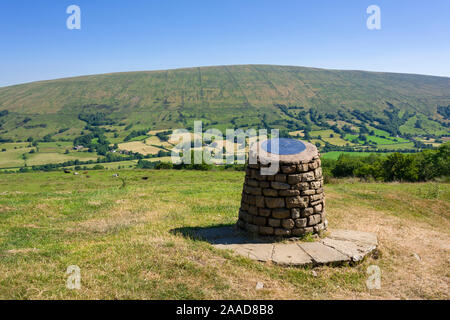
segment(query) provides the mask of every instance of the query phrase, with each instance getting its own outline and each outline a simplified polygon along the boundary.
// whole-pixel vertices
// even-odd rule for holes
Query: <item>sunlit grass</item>
[[[326,186],[327,210],[331,226],[378,232],[383,256],[378,261],[370,257],[360,265],[338,267],[324,266],[315,269],[316,277],[309,268],[289,268],[257,262],[214,248],[206,242],[187,238],[173,230],[189,227],[208,227],[235,223],[239,207],[244,173],[231,171],[200,172],[194,171],[160,171],[126,170],[118,171],[120,177],[126,180],[126,186],[110,171],[94,171],[76,176],[59,172],[0,175],[0,298],[37,299],[167,299],[326,298],[383,297],[448,298],[448,293],[433,284],[445,281],[445,268],[438,264],[428,264],[426,254],[414,249],[424,257],[424,265],[434,268],[428,274],[428,281],[418,286],[415,282],[402,281],[400,287],[389,285],[390,280],[404,275],[404,268],[415,267],[414,261],[402,261],[410,255],[408,249],[398,249],[398,243],[388,237],[393,231],[384,231],[383,226],[404,225],[403,233],[408,234],[407,230],[423,230],[425,239],[428,233],[438,232],[448,241],[448,219],[450,192],[448,183],[396,184],[362,183],[350,180]],[[365,287],[366,269],[371,263],[382,266],[386,281],[381,292],[372,292]],[[81,269],[82,287],[79,291],[65,288],[66,270],[69,265],[78,265]],[[256,282],[264,282],[264,290],[255,290]]]

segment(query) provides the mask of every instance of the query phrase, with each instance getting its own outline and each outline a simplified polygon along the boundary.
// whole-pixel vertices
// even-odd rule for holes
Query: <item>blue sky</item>
[[[450,0],[421,1],[409,0],[350,0],[340,1],[226,0],[193,0],[189,1],[159,0],[1,0],[0,5],[0,86],[33,81],[89,74],[231,64],[273,64],[305,66],[338,69],[352,69],[411,73],[450,76]],[[381,30],[368,30],[366,26],[367,7],[374,4],[381,8]],[[73,3],[81,8],[81,30],[68,30],[66,8]]]

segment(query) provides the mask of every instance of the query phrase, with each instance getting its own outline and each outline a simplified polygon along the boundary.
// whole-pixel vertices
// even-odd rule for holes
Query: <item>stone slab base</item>
[[[232,227],[218,227],[214,228],[201,229],[195,232],[195,236],[199,237],[209,242],[215,247],[219,249],[227,249],[231,250],[237,254],[242,255],[251,259],[264,262],[272,262],[280,265],[295,266],[312,265],[331,264],[349,262],[358,262],[377,248],[378,244],[378,240],[376,235],[372,233],[358,231],[334,229],[330,230],[326,238],[320,239],[314,242],[294,241],[290,241],[278,242],[274,240],[253,238],[249,238],[246,234],[239,231]]]

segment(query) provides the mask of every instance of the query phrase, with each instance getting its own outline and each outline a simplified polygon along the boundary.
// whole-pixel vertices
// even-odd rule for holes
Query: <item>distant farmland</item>
[[[16,168],[77,160],[84,161],[103,159],[114,151],[114,157],[125,152],[155,157],[167,157],[173,145],[167,141],[171,129],[184,128],[192,131],[194,121],[202,121],[204,130],[209,128],[226,129],[279,129],[282,136],[291,136],[309,141],[317,145],[323,154],[341,152],[414,152],[439,146],[449,136],[450,78],[419,75],[331,70],[298,67],[263,65],[240,65],[98,75],[39,82],[0,88],[0,168]],[[71,150],[76,144],[84,144],[82,152]],[[132,159],[114,159],[127,161]]]

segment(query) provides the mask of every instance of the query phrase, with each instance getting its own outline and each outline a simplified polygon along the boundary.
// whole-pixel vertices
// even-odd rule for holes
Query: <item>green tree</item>
[[[419,171],[417,166],[417,162],[414,155],[408,154],[395,153],[389,155],[382,163],[383,176],[385,181],[417,181]]]

